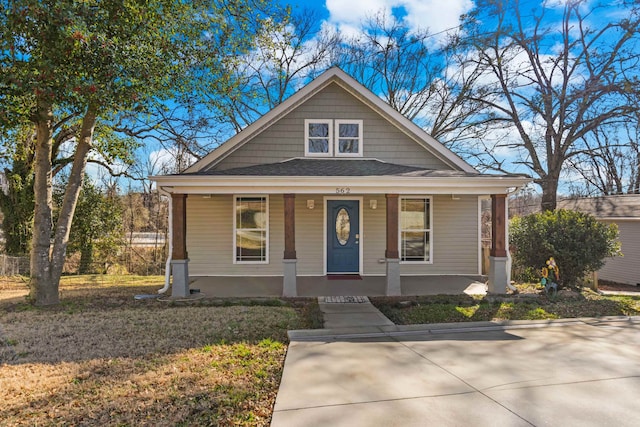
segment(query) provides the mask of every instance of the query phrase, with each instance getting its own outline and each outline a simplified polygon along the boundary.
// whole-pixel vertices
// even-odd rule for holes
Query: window
[[[336,156],[362,156],[362,120],[353,121],[341,120],[336,120],[336,146],[335,148]]]
[[[333,156],[332,124],[332,120],[305,120],[305,156]]]
[[[316,157],[331,157],[335,156],[346,157],[362,157],[363,129],[363,120],[334,120],[307,119],[305,122],[305,156]]]
[[[401,249],[400,260],[406,262],[431,262],[431,198],[402,198],[400,209],[400,245]]]
[[[268,263],[268,201],[267,197],[251,197],[239,196],[235,197],[234,210],[234,244],[235,250],[234,263]]]

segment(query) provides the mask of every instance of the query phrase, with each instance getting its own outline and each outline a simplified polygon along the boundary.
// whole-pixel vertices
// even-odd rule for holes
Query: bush
[[[605,258],[620,255],[620,245],[618,241],[618,230],[615,224],[608,225],[598,221],[591,215],[579,212],[566,210],[556,210],[513,218],[510,227],[510,238],[514,264],[523,269],[532,268],[538,271],[544,266],[549,257],[554,257],[560,270],[560,285],[577,286],[580,281],[587,273],[596,271],[604,265]]]

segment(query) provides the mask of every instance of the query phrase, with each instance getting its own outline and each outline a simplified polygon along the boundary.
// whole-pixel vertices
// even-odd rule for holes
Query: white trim
[[[320,177],[298,176],[237,176],[215,175],[170,175],[150,177],[160,185],[165,187],[168,192],[190,194],[240,194],[244,193],[263,194],[282,194],[286,193],[303,194],[335,194],[337,188],[344,188],[347,181],[352,193],[365,194],[381,194],[390,193],[406,195],[425,194],[465,194],[470,195],[507,194],[509,188],[521,186],[532,181],[529,177],[499,176],[432,177],[398,177],[384,176],[380,177],[344,176],[339,177],[327,176]]]
[[[323,196],[323,209],[324,213],[323,218],[323,272],[325,276],[328,274],[327,269],[327,248],[328,242],[327,240],[328,200],[355,200],[359,201],[359,226],[360,230],[359,248],[359,275],[364,275],[363,264],[364,229],[363,210],[363,196]],[[353,272],[343,273],[335,272],[331,272],[331,274],[353,274]]]
[[[489,198],[485,195],[479,195],[478,198],[478,211],[477,215],[478,237],[478,274],[482,276],[482,270],[483,256],[482,252],[483,248],[482,241],[482,201]]]
[[[337,67],[332,67],[250,125],[184,171],[188,173],[197,172],[215,165],[245,143],[253,138],[271,125],[276,121],[296,108],[325,87],[332,83],[336,83],[380,114],[392,124],[436,157],[455,169],[471,172],[475,172],[474,168],[410,120],[405,117],[349,75]]]
[[[398,251],[399,263],[402,265],[430,265],[434,264],[434,247],[433,243],[434,239],[433,232],[433,213],[434,209],[433,204],[433,196],[429,195],[407,195],[399,198],[398,209]],[[402,221],[401,217],[402,213],[402,201],[407,199],[416,199],[429,200],[429,222],[430,228],[427,230],[422,230],[422,232],[428,231],[429,235],[429,260],[425,261],[402,261]]]
[[[334,148],[334,156],[337,157],[347,158],[352,157],[363,157],[363,120],[355,120],[337,119],[333,122],[335,122],[334,133],[335,133],[334,140],[335,147]],[[340,139],[339,134],[340,124],[358,124],[358,153],[341,153],[339,150],[339,145]],[[352,138],[343,138],[346,139],[354,139]]]
[[[305,157],[320,157],[324,158],[329,157],[333,157],[334,149],[334,143],[333,120],[329,119],[304,119],[304,147]],[[327,144],[328,148],[328,153],[317,153],[309,151],[309,125],[314,123],[321,124],[327,124],[328,126]],[[324,139],[322,138],[318,138],[314,137],[314,139]]]
[[[270,237],[269,229],[270,224],[269,217],[270,219],[269,206],[269,195],[259,194],[238,194],[233,196],[233,219],[232,260],[234,265],[265,265],[269,264],[270,241],[269,237]],[[265,261],[251,261],[237,260],[236,248],[237,240],[236,242],[237,234],[236,222],[237,214],[236,210],[237,208],[237,200],[244,198],[264,198],[265,200],[266,219],[265,236],[266,243],[265,254]]]
[[[478,230],[477,234],[478,238],[477,244],[478,256],[478,274],[482,275],[482,211],[481,207],[482,203],[482,196],[478,196],[477,201],[477,226]]]

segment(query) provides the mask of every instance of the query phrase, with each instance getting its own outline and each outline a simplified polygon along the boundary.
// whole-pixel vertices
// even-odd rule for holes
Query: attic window
[[[307,119],[305,122],[305,156],[312,157],[362,157],[363,133],[363,120],[339,120]]]
[[[333,156],[333,151],[332,124],[332,120],[305,120],[305,156]]]
[[[362,156],[362,120],[336,120],[336,148],[336,156]]]

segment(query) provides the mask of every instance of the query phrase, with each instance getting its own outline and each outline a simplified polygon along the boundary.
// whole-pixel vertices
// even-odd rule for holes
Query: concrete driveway
[[[272,426],[625,426],[640,426],[640,318],[610,318],[543,322],[483,323],[454,325],[388,326],[342,330],[342,337],[329,330],[294,332],[286,359],[284,372],[273,415]]]

